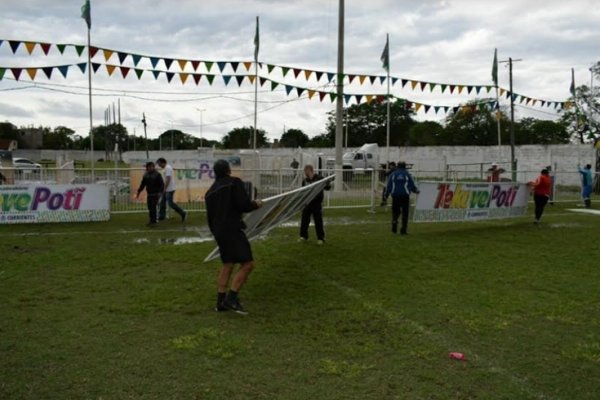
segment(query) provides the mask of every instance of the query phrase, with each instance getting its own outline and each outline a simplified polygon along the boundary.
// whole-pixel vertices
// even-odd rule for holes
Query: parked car
[[[25,172],[39,172],[42,168],[41,164],[37,163],[25,158],[13,157],[12,161],[13,169],[18,170]]]

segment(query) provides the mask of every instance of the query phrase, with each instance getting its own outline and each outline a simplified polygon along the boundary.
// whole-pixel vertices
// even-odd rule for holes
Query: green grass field
[[[268,237],[253,244],[257,267],[241,294],[249,316],[213,312],[218,262],[201,263],[214,242],[177,245],[175,239],[206,236],[205,214],[193,213],[185,228],[175,219],[148,230],[144,214],[116,215],[107,223],[0,227],[0,317],[0,399],[598,399],[600,388],[600,216],[572,213],[563,205],[549,206],[540,226],[533,226],[531,217],[479,223],[411,224],[408,238],[389,233],[387,212],[368,213],[364,210],[326,210],[328,243],[319,248],[313,240],[297,244],[297,227],[276,228]],[[467,361],[450,360],[448,352],[464,352]]]

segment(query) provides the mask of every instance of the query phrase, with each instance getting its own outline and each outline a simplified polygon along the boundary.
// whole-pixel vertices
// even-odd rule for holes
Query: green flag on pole
[[[386,43],[381,56],[380,59],[382,63],[382,65],[385,70],[389,72],[390,67],[389,54],[389,35],[386,35]]]
[[[259,48],[260,41],[259,38],[259,18],[257,15],[256,20],[256,30],[254,40],[255,49],[254,54],[254,59],[257,63],[258,60]]]
[[[91,30],[91,12],[90,1],[86,0],[85,4],[81,7],[81,16],[86,22],[89,30],[90,28]]]
[[[497,49],[495,49],[494,54],[493,64],[492,69],[492,78],[494,83],[497,88],[498,84],[498,64],[497,53]]]

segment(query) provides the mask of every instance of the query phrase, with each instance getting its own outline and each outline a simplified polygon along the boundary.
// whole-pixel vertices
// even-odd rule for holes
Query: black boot
[[[591,208],[591,199],[587,198],[589,199],[586,199],[584,200],[585,208]]]
[[[398,225],[397,221],[392,221],[392,225],[391,229],[392,233],[396,234],[398,230]]]

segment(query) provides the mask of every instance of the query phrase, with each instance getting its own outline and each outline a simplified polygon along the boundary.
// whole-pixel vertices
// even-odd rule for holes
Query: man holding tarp
[[[308,230],[310,223],[311,215],[314,221],[317,237],[317,244],[320,245],[324,244],[325,239],[325,235],[322,212],[322,203],[324,196],[323,191],[320,191],[304,208],[302,212],[300,232],[300,241],[308,241]],[[315,173],[313,165],[306,165],[304,168],[305,177],[302,183],[302,187],[324,179],[321,175]],[[328,182],[324,188],[324,189],[329,191],[330,187]]]
[[[218,289],[216,311],[223,311],[232,310],[240,314],[247,314],[239,300],[238,294],[254,267],[253,256],[249,242],[244,231],[245,225],[242,219],[242,214],[258,209],[263,205],[260,200],[252,201],[246,192],[242,181],[236,177],[231,177],[231,170],[228,162],[224,160],[217,160],[214,165],[215,181],[208,191],[205,196],[208,225],[217,243],[223,265],[218,277]],[[235,263],[240,263],[240,268],[233,278],[228,292],[229,283]]]

